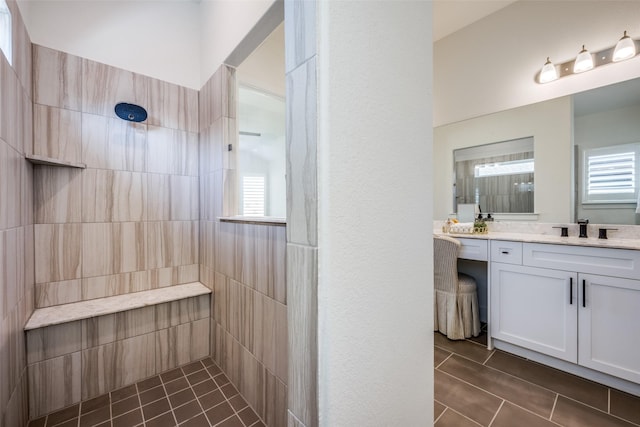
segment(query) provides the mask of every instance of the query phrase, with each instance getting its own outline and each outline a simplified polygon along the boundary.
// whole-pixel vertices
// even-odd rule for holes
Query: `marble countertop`
[[[587,232],[588,238],[579,238],[579,224],[571,223],[552,223],[521,221],[487,221],[488,233],[484,234],[461,234],[448,233],[451,237],[490,240],[502,240],[535,243],[557,244],[561,245],[640,250],[640,226],[622,224],[616,225],[591,223],[587,225]],[[443,220],[433,220],[434,234],[442,234]],[[608,239],[597,239],[600,228],[606,228],[608,232]],[[569,237],[561,237],[561,227],[568,228]]]
[[[36,309],[23,329],[28,330],[109,314],[182,299],[212,293],[209,289],[199,282],[193,282],[187,284],[177,285],[150,290],[72,303]]]
[[[537,243],[558,244],[565,245],[623,249],[640,250],[640,239],[633,239],[629,238],[625,239],[618,238],[600,239],[596,237],[580,238],[576,236],[562,237],[558,235],[497,231],[490,231],[484,234],[455,234],[451,233],[445,234],[456,238],[464,238],[488,240],[498,240],[515,241],[529,243]],[[439,230],[434,230],[434,234],[440,235],[444,234]]]

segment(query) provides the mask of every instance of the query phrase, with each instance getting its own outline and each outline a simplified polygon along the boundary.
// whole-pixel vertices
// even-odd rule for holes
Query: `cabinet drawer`
[[[491,242],[491,261],[496,262],[521,265],[522,263],[522,242],[503,241],[495,240]]]
[[[487,261],[488,257],[487,240],[482,239],[456,238],[460,241],[461,245],[458,256],[458,258],[473,260],[483,261]]]
[[[594,274],[624,278],[636,279],[640,277],[640,251],[620,249],[573,246],[531,243],[523,243],[523,264],[532,266]]]

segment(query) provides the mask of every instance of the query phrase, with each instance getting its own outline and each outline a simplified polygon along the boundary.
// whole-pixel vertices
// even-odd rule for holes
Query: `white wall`
[[[531,136],[534,138],[535,182],[534,211],[539,214],[538,220],[544,222],[572,222],[571,208],[572,180],[572,106],[570,97],[560,98],[439,127],[434,130],[434,158],[438,159],[433,168],[436,185],[434,189],[434,219],[445,219],[452,212],[453,202],[452,186],[453,182],[453,150],[463,148]]]
[[[202,80],[200,74],[200,34],[198,24],[200,4],[192,1],[62,1],[18,0],[32,42],[37,44],[166,81],[200,90]]]
[[[201,0],[200,7],[201,47],[200,53],[201,63],[200,67],[201,83],[205,82],[223,62],[276,0]]]
[[[239,83],[250,86],[260,88],[266,91],[284,98],[285,96],[285,78],[284,35],[284,23],[281,23],[273,32],[256,50],[237,67],[236,77]]]
[[[545,85],[538,84],[533,80],[549,55],[554,62],[560,63],[573,59],[584,43],[592,52],[613,46],[626,29],[634,39],[640,38],[640,1],[533,1],[521,0],[435,43],[434,48],[434,125],[437,126],[562,96],[640,76],[640,56],[622,63],[608,65],[583,74],[567,77]]]
[[[199,1],[181,0],[152,1],[132,0],[103,0],[89,1],[67,0],[17,0],[32,42],[37,44],[166,81],[195,89],[200,89],[271,5],[275,0],[203,0]]]
[[[432,161],[431,93],[432,89],[431,2],[355,2],[331,1],[318,3],[318,84],[319,90],[318,111],[319,271],[318,319],[319,325],[319,411],[321,426],[425,426],[433,423],[433,376]],[[398,64],[412,64],[399,72]]]

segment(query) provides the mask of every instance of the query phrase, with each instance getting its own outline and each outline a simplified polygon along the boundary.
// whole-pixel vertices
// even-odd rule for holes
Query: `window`
[[[600,148],[588,149],[584,150],[584,157],[583,168],[584,172],[583,197],[583,203],[633,203],[637,201],[638,182],[640,159],[640,143],[633,143]]]
[[[11,13],[9,9],[5,0],[0,0],[0,47],[10,65],[12,64],[12,42]]]
[[[243,208],[243,215],[248,216],[254,216],[261,217],[265,215],[265,176],[244,176],[242,184]]]

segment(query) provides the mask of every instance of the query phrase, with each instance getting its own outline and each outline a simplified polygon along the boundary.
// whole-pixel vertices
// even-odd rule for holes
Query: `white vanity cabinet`
[[[592,247],[498,241],[492,241],[490,269],[490,329],[491,337],[517,346],[634,382],[640,383],[640,251]]]
[[[578,313],[579,334],[578,339],[578,363],[583,366],[635,382],[640,384],[640,280],[636,280],[587,274],[579,274],[578,278],[581,293],[584,283],[584,301],[581,295]]]

